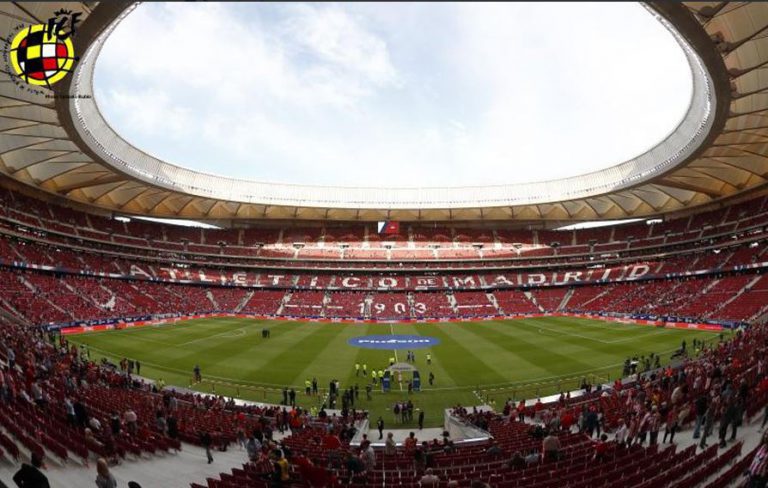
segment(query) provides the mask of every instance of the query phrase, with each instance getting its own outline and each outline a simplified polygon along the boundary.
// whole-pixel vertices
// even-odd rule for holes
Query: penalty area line
[[[233,334],[238,331],[242,331],[246,333],[244,329],[252,327],[252,324],[246,324],[246,325],[229,330],[227,330],[214,334],[198,338],[178,344],[179,348],[180,347],[186,346],[218,337],[227,338],[231,338],[236,337],[232,335],[228,336],[227,334]]]

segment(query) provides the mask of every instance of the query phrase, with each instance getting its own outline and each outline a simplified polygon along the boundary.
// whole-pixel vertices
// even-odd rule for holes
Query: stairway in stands
[[[254,290],[248,290],[247,292],[233,311],[238,314],[247,304],[253,296],[255,292]]]

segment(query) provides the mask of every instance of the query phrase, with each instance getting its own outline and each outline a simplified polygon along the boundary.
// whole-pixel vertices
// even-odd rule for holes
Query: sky
[[[165,161],[209,173],[261,181],[329,185],[404,186],[456,186],[529,182],[572,176],[607,167],[639,155],[667,136],[677,126],[691,101],[691,74],[683,53],[670,33],[637,3],[212,3],[200,2],[160,3],[146,2],[127,17],[106,42],[95,69],[95,98],[109,125],[135,146]]]

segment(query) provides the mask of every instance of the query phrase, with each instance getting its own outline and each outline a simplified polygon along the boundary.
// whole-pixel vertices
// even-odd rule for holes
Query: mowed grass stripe
[[[529,319],[519,321],[519,325],[526,325],[535,327],[540,335],[551,335],[555,337],[567,336],[597,344],[604,344],[608,343],[605,335],[605,331],[597,331],[590,329],[568,326],[563,327],[559,322],[559,318],[551,317],[545,317],[532,321]]]
[[[127,329],[115,332],[127,335],[131,335],[142,336],[175,343],[177,345],[183,342],[208,337],[214,334],[236,327],[242,327],[244,324],[236,319],[216,319],[211,321],[201,320],[196,320],[185,323],[185,321],[170,327],[162,326],[151,326],[135,329]],[[137,331],[141,331],[140,335]]]
[[[457,386],[456,381],[443,363],[442,359],[429,349],[419,349],[414,351],[416,358],[416,366],[419,370],[422,376],[422,389],[430,389],[429,382],[429,371],[433,372],[435,376],[435,383],[432,388]],[[422,325],[414,327],[414,334],[429,337],[433,327],[445,327],[438,325]],[[427,366],[426,359],[427,352],[432,352],[432,364]]]
[[[248,371],[251,377],[264,378],[267,382],[275,384],[299,385],[302,383],[293,383],[297,377],[297,371],[302,371],[309,364],[314,362],[318,351],[324,348],[343,332],[344,327],[337,324],[327,325],[329,324],[309,323],[308,333],[302,338],[281,350],[266,363],[257,368],[252,368]],[[274,344],[270,344],[270,349],[274,347]]]
[[[83,342],[92,344],[96,347],[111,345],[108,350],[118,352],[129,358],[135,358],[137,351],[143,354],[149,353],[158,357],[167,362],[168,359],[177,360],[187,355],[190,348],[184,348],[183,343],[189,340],[200,340],[210,336],[228,331],[247,328],[250,324],[243,324],[243,320],[233,319],[223,319],[207,320],[203,319],[175,325],[166,325],[98,332],[84,336]],[[143,351],[141,343],[149,343],[163,346],[161,351],[156,347],[149,351]],[[260,323],[253,321],[253,326],[258,327]]]
[[[606,332],[623,334],[642,335],[647,327],[639,326],[635,324],[626,324],[618,322],[609,322],[595,321],[587,319],[573,318],[568,318],[564,322],[563,317],[549,317],[557,320],[559,325],[569,326],[583,330],[597,330],[601,332]]]
[[[88,334],[75,339],[99,349],[110,352],[109,356],[114,360],[118,360],[122,357],[140,358],[146,366],[141,372],[147,374],[151,371],[157,371],[160,376],[180,378],[179,384],[187,386],[193,366],[199,363],[205,378],[216,377],[218,380],[256,384],[264,384],[260,381],[255,382],[251,371],[255,365],[271,364],[270,358],[291,347],[302,337],[314,330],[314,325],[306,323],[249,321],[247,325],[252,325],[245,337],[240,336],[225,338],[226,342],[217,346],[218,351],[200,347],[201,342],[187,347],[150,348],[135,339],[141,338],[135,331],[141,330],[143,334],[149,333],[150,329],[127,329],[130,334],[119,331],[107,333]],[[243,327],[243,320],[214,320],[209,321],[216,326],[206,328],[207,331],[220,331],[225,328],[235,330]],[[261,339],[261,328],[269,327],[272,335],[270,339]],[[182,343],[185,337],[179,337]]]
[[[540,334],[537,329],[521,326],[523,321],[512,323],[494,322],[480,331],[470,328],[466,329],[474,334],[481,334],[488,340],[507,352],[503,361],[507,372],[506,377],[511,380],[517,382],[529,379],[535,380],[560,375],[563,368],[576,371],[586,370],[598,367],[601,363],[592,361],[582,361],[582,356],[573,352],[583,350],[565,339],[585,341],[571,336],[553,336]]]
[[[305,380],[315,377],[325,380],[321,388],[328,387],[327,382],[331,379],[338,379],[343,389],[354,383],[349,380],[354,377],[354,365],[360,353],[360,348],[350,346],[347,341],[351,338],[366,334],[367,327],[345,326],[341,324],[321,325],[335,330],[335,333],[327,341],[323,347],[316,349],[311,360],[305,362],[306,366],[298,372],[292,381],[296,384],[304,384]],[[359,377],[357,383],[363,385]]]
[[[637,326],[641,334],[633,341],[618,343],[601,343],[568,334],[573,326],[566,318],[552,318],[517,321],[516,323],[536,330],[540,320],[549,328],[561,327],[562,333],[559,337],[558,354],[553,350],[533,352],[539,348],[541,339],[517,335],[514,331],[503,329],[505,333],[514,335],[517,340],[527,344],[522,347],[519,354],[529,360],[548,365],[547,369],[555,376],[566,376],[586,373],[591,370],[596,371],[600,370],[605,371],[610,369],[614,376],[626,358],[635,354],[661,353],[673,350],[679,343],[679,334],[686,334],[690,342],[693,336],[688,331],[663,330],[669,334],[662,334],[663,337],[656,337],[654,329]],[[701,336],[711,336],[711,334],[704,332],[693,332]],[[583,357],[584,361],[576,360]]]
[[[441,344],[436,347],[429,349],[433,357],[439,360],[448,374],[459,384],[469,385],[485,383],[497,383],[502,382],[506,379],[494,369],[487,361],[496,361],[493,357],[487,357],[482,358],[473,351],[465,347],[454,338],[453,323],[444,326],[434,325],[429,334],[441,340]],[[467,345],[474,348],[474,344]]]
[[[520,353],[520,348],[525,347],[526,340],[539,340],[537,347],[543,350],[551,350],[561,345],[561,341],[548,337],[544,338],[540,336],[536,337],[535,332],[525,329],[514,328],[508,323],[490,322],[486,324],[465,324],[463,331],[470,336],[465,339],[471,343],[478,342],[484,345],[485,354],[494,359],[494,363],[507,380],[525,377],[541,377],[551,375],[551,371],[539,360],[534,360]]]
[[[177,363],[180,367],[190,368],[201,361],[201,357],[206,357],[209,350],[213,350],[215,346],[229,348],[234,341],[238,341],[242,348],[242,339],[248,336],[260,336],[260,328],[255,324],[230,321],[226,321],[222,327],[207,330],[208,334],[197,333],[192,336],[179,337],[177,344],[165,352],[168,357]]]
[[[317,376],[321,390],[326,390],[330,378],[338,378],[343,388],[358,383],[362,392],[360,407],[369,408],[373,419],[382,413],[391,427],[391,405],[397,399],[412,398],[417,407],[426,409],[428,425],[441,425],[443,408],[456,403],[473,404],[479,403],[472,391],[478,388],[502,400],[509,396],[548,394],[555,390],[561,378],[576,378],[565,382],[562,386],[576,387],[580,378],[591,372],[614,378],[626,356],[674,350],[685,339],[717,337],[708,332],[663,329],[558,317],[535,319],[469,323],[431,324],[334,324],[225,318],[203,320],[174,325],[130,329],[71,337],[72,343],[90,343],[93,352],[101,348],[114,362],[126,356],[143,361],[142,374],[155,378],[163,377],[169,384],[188,385],[194,363],[200,363],[205,378],[253,387],[238,389],[217,383],[216,391],[261,401],[278,401],[281,386],[296,387],[300,405],[316,404],[318,398],[305,398],[302,392],[304,379]],[[416,349],[416,366],[422,374],[424,392],[408,396],[395,381],[392,393],[382,394],[375,387],[373,401],[365,400],[364,387],[370,380],[370,370],[385,368],[394,351],[357,348],[346,343],[351,337],[375,334],[387,335],[396,333],[436,337],[443,342],[431,349]],[[367,378],[354,376],[354,362],[370,366]],[[431,391],[428,386],[428,372],[435,372],[437,383]],[[265,326],[272,331],[272,339],[261,339],[261,330]],[[193,386],[207,392],[212,391],[210,382]],[[426,366],[426,352],[432,352],[432,366]],[[406,350],[398,350],[398,358],[404,362]],[[259,386],[271,386],[276,391],[264,392]]]
[[[652,335],[659,332],[649,327],[631,324],[611,323],[607,322],[593,323],[589,323],[582,319],[576,319],[557,317],[547,317],[542,319],[542,323],[547,325],[548,328],[562,331],[565,333],[577,336],[589,337],[597,342],[611,344],[623,342],[628,342],[636,338],[646,337],[649,333]],[[665,329],[659,329],[663,332],[676,332]],[[550,328],[550,324],[556,326]]]
[[[177,347],[177,345],[173,343],[155,339],[150,337],[146,334],[138,335],[140,334],[135,334],[128,340],[158,345],[159,345],[165,348],[169,349]]]
[[[618,343],[613,340],[607,340],[607,330],[603,329],[599,340],[595,337],[588,339],[572,332],[574,329],[579,330],[581,325],[574,325],[564,321],[560,318],[543,318],[541,323],[532,324],[531,330],[544,326],[546,333],[551,333],[561,344],[557,351],[562,355],[589,358],[591,364],[597,364],[602,367],[625,359],[626,355],[634,353],[634,348],[627,350],[625,342],[631,342],[652,332],[651,330],[640,331],[639,336],[632,336],[631,340],[620,339]],[[573,370],[581,370],[585,368],[577,368]]]
[[[283,354],[287,351],[301,351],[297,345],[317,332],[317,324],[286,322],[277,327],[269,326],[271,337],[267,339],[261,339],[261,328],[254,329],[244,337],[232,337],[226,342],[215,344],[207,348],[201,348],[201,343],[194,344],[195,349],[191,348],[180,367],[192,368],[197,360],[205,363],[210,374],[243,382],[255,382],[273,385],[283,384],[285,380],[278,380],[275,373],[279,372],[282,366],[280,362]],[[295,375],[295,370],[290,366],[287,370]],[[312,349],[305,349],[302,353],[307,354]],[[269,374],[264,373],[269,369]]]
[[[582,328],[586,326],[594,328],[600,328],[603,332],[608,333],[618,330],[632,334],[615,339],[615,336],[609,338],[604,336],[606,342],[610,345],[628,343],[648,345],[652,346],[656,344],[663,347],[663,351],[670,350],[681,344],[682,340],[686,340],[690,343],[694,338],[703,339],[710,339],[718,337],[711,332],[689,329],[669,329],[658,327],[642,326],[634,324],[627,324],[591,321],[586,319],[575,319],[560,317],[545,318],[550,323],[554,323],[559,327],[566,327],[572,329]],[[659,347],[652,347],[645,351],[639,350],[635,352],[661,352]]]
[[[141,375],[147,377],[156,379],[162,378],[168,383],[183,386],[188,386],[192,374],[185,371],[179,370],[165,364],[161,364],[153,362],[149,359],[147,355],[137,356],[122,354],[113,352],[114,348],[107,349],[99,347],[93,344],[89,343],[93,350],[91,358],[97,361],[100,357],[105,357],[116,364],[124,357],[139,357],[142,365],[141,370]]]
[[[493,329],[493,333],[498,333],[496,340],[509,344],[516,355],[528,363],[536,365],[550,374],[547,376],[561,375],[569,371],[582,371],[600,367],[601,363],[591,361],[590,355],[584,356],[576,354],[570,354],[565,350],[567,345],[576,346],[584,345],[584,351],[596,343],[572,335],[552,336],[538,333],[538,328],[532,326],[536,325],[535,319],[524,319],[513,322],[506,326]],[[524,370],[517,373],[514,381],[521,381],[527,377]],[[511,370],[510,374],[515,374],[515,370]],[[541,377],[538,373],[535,377]]]
[[[223,345],[229,345],[233,339],[229,334],[237,334],[237,330],[242,332],[236,336],[239,338],[248,335],[251,330],[256,331],[261,329],[260,324],[256,322],[245,322],[235,319],[218,319],[213,327],[195,327],[192,333],[178,334],[174,335],[172,332],[164,338],[166,342],[175,341],[174,345],[165,349],[161,355],[156,355],[157,351],[151,351],[156,357],[155,362],[163,362],[175,368],[191,369],[195,364],[210,366],[210,362],[206,361],[204,351],[216,344]],[[143,338],[137,334],[133,334],[125,340],[140,340]],[[148,329],[147,334],[153,335]]]
[[[614,364],[625,359],[629,356],[636,354],[641,354],[653,351],[657,353],[673,350],[678,343],[680,334],[688,335],[689,339],[695,336],[689,334],[711,335],[706,332],[693,332],[685,330],[659,329],[635,325],[630,325],[636,329],[630,338],[624,337],[617,339],[613,336],[607,337],[614,323],[600,323],[604,336],[602,342],[595,342],[583,343],[567,340],[566,343],[573,344],[582,350],[575,349],[570,352],[586,357],[603,356],[609,364]],[[561,329],[565,335],[576,329],[584,330],[581,323],[573,323],[569,318],[556,317],[544,318],[544,324],[551,329]],[[647,344],[654,346],[645,351],[641,346]],[[623,323],[618,327],[626,327]]]
[[[91,345],[96,348],[108,351],[114,355],[118,360],[123,357],[144,359],[148,361],[170,365],[168,360],[183,354],[183,350],[178,349],[177,343],[184,337],[189,329],[198,329],[199,336],[204,336],[212,330],[220,330],[226,327],[231,327],[232,323],[212,321],[206,325],[204,320],[196,323],[180,325],[167,325],[125,329],[91,333],[78,337],[76,341]]]
[[[367,383],[371,382],[371,372],[385,369],[388,365],[388,361],[392,354],[390,350],[369,349],[350,345],[346,343],[341,346],[354,351],[354,356],[346,369],[339,373],[338,379],[342,382],[342,386],[358,384],[363,391]],[[347,337],[347,341],[350,337],[358,337],[370,335],[385,335],[389,333],[389,327],[382,324],[367,324],[364,326],[354,328],[354,335]],[[360,366],[367,365],[367,375],[355,376],[354,364],[359,362]]]
[[[397,351],[397,359],[401,362],[407,362],[407,353],[410,349],[415,355],[416,361],[412,363],[419,372],[421,376],[421,384],[422,390],[430,389],[428,381],[430,371],[434,373],[436,377],[436,381],[444,386],[456,386],[455,382],[442,364],[440,359],[431,348],[425,348],[421,349],[413,348],[408,348]],[[438,324],[396,324],[387,326],[387,332],[397,335],[414,335],[424,337],[436,336],[432,331],[445,326]],[[412,373],[406,373],[402,375],[403,377],[403,389],[407,391],[407,383],[412,377]],[[397,391],[401,388],[397,381],[398,374],[394,376],[392,387],[393,391]],[[427,365],[426,356],[431,352],[432,358],[431,365]],[[395,351],[388,351],[386,356],[391,357]]]
[[[222,334],[226,340],[226,333],[241,329],[257,332],[259,337],[261,336],[261,330],[267,327],[271,331],[273,338],[290,331],[295,324],[287,322],[279,322],[248,319],[227,318],[220,318],[211,320],[215,325],[206,327],[206,319],[202,319],[198,325],[189,328],[179,329],[178,332],[185,332],[180,334],[174,334],[178,331],[166,331],[174,335],[175,342],[179,345],[193,344],[197,339],[218,337]]]

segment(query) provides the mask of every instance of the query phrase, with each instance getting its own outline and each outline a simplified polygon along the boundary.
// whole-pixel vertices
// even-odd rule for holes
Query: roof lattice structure
[[[0,172],[24,184],[79,203],[118,213],[174,218],[215,219],[445,220],[575,221],[648,217],[710,204],[764,188],[768,172],[768,4],[745,2],[652,2],[645,5],[676,36],[689,61],[694,79],[694,92],[689,111],[675,132],[647,153],[613,167],[578,177],[526,185],[450,188],[352,188],[278,184],[237,180],[200,173],[160,161],[125,142],[101,117],[96,99],[64,97],[92,92],[92,73],[102,43],[136,4],[118,1],[114,2],[7,2],[0,4],[0,29],[5,39],[20,24],[44,23],[60,7],[82,12],[82,24],[74,40],[76,53],[81,56],[75,72],[63,81],[37,94],[20,88],[7,77],[0,85]]]

